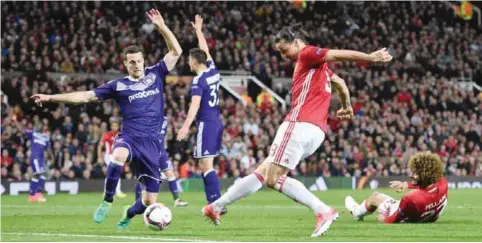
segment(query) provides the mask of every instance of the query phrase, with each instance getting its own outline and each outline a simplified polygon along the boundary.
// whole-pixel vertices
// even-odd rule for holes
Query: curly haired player
[[[411,182],[406,182],[394,181],[390,182],[390,187],[397,190],[397,192],[401,192],[408,188],[414,190],[404,195],[400,201],[394,199],[387,195],[381,193],[375,192],[359,205],[350,195],[345,198],[345,206],[351,213],[355,219],[361,221],[365,215],[378,211],[378,221],[386,223],[423,222],[435,222],[443,212],[447,205],[448,191],[448,185],[447,181],[443,176],[443,165],[438,155],[430,152],[421,152],[414,155],[409,162],[409,166]]]

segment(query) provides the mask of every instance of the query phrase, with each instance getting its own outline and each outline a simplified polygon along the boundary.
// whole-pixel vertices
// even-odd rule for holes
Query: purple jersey
[[[196,117],[196,122],[202,121],[206,121],[219,120],[219,95],[220,79],[220,75],[213,61],[209,60],[206,64],[208,69],[203,72],[195,77],[194,78],[191,87],[191,96],[201,96],[201,102],[199,110]]]
[[[31,142],[31,158],[35,158],[43,161],[44,157],[44,153],[50,146],[50,136],[47,135],[43,133],[35,132],[31,130],[27,130],[26,129],[25,134],[29,139]]]
[[[165,77],[169,72],[164,62],[163,60],[155,65],[146,68],[143,76],[139,80],[135,80],[131,77],[118,78],[96,88],[94,90],[98,98],[102,100],[107,99],[114,99],[119,106],[122,116],[122,129],[121,133],[131,136],[147,136],[154,137],[159,131],[161,127],[164,110],[163,93],[163,88]]]

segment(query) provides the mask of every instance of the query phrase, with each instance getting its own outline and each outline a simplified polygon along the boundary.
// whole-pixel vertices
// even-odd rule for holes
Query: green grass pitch
[[[101,193],[81,194],[73,196],[63,194],[48,197],[48,203],[42,203],[28,204],[26,195],[1,197],[1,241],[151,241],[325,241],[470,241],[482,241],[482,203],[482,191],[475,189],[449,190],[448,208],[436,224],[409,224],[387,225],[376,222],[375,216],[367,216],[363,222],[355,222],[344,208],[344,197],[349,194],[359,201],[368,196],[372,191],[331,190],[324,192],[317,192],[316,195],[328,204],[337,208],[340,212],[340,217],[325,235],[319,238],[310,238],[316,220],[311,211],[276,192],[267,190],[261,191],[228,207],[228,214],[223,217],[221,225],[216,227],[206,221],[201,215],[201,208],[205,201],[203,192],[192,192],[181,194],[191,204],[186,208],[173,208],[170,192],[162,192],[158,200],[167,204],[173,212],[173,221],[167,230],[160,232],[152,231],[143,225],[142,217],[136,217],[128,230],[119,231],[114,228],[121,215],[122,207],[133,202],[133,192],[126,199],[116,199],[107,219],[101,224],[94,224],[92,217],[93,212],[101,199]],[[383,191],[399,199],[401,195],[384,189]]]

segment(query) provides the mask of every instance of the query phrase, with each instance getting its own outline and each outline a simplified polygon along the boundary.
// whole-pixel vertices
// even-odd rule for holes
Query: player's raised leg
[[[118,182],[120,178],[123,166],[129,157],[132,157],[129,150],[131,146],[127,142],[123,141],[116,141],[113,147],[114,147],[111,160],[108,166],[105,182],[104,194],[104,198],[102,202],[94,212],[94,220],[96,223],[100,223],[104,221],[114,199]]]
[[[354,218],[358,221],[362,221],[365,216],[374,212],[378,210],[381,205],[385,204],[389,205],[398,203],[393,198],[387,195],[378,192],[374,192],[366,199],[359,204],[350,196],[345,197],[345,206],[350,212]]]

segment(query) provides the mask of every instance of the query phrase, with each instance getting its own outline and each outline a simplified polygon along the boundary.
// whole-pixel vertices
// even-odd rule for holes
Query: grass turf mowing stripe
[[[172,242],[180,242],[178,241],[187,242],[217,242],[215,241],[210,241],[193,239],[173,238],[146,237],[130,236],[126,236],[118,235],[120,236],[110,235],[100,235],[80,234],[76,234],[54,233],[46,233],[26,232],[3,232],[0,234],[11,235],[18,235],[22,236],[29,235],[35,236],[60,237],[66,237],[89,238],[99,238],[106,239],[141,240],[163,241]]]

